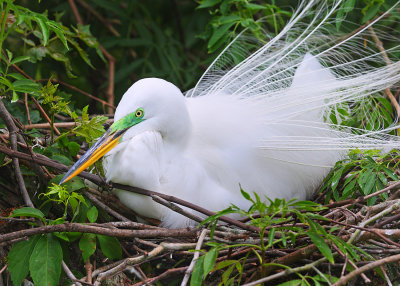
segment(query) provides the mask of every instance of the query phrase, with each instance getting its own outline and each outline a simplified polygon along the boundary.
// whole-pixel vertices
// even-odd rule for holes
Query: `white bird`
[[[400,143],[397,137],[387,135],[395,126],[373,131],[358,130],[340,126],[340,122],[349,118],[358,105],[353,104],[394,85],[400,81],[400,62],[394,62],[382,67],[382,54],[374,49],[375,42],[364,44],[364,35],[368,33],[369,25],[343,40],[324,34],[328,19],[341,2],[336,1],[330,10],[324,4],[314,7],[319,1],[304,1],[294,13],[292,18],[282,32],[251,53],[245,49],[248,38],[243,34],[236,38],[213,63],[200,80],[198,84],[184,96],[176,86],[162,79],[150,78],[141,80],[133,84],[123,96],[116,110],[113,125],[74,166],[65,176],[62,182],[69,180],[106,153],[103,164],[107,180],[172,195],[214,211],[222,210],[232,204],[247,209],[250,203],[241,196],[240,186],[247,191],[271,198],[302,199],[309,198],[336,162],[344,157],[350,148],[387,150],[399,147]],[[161,220],[164,226],[181,227],[190,224],[189,219],[158,204],[148,197],[121,190],[114,191],[122,202],[140,214]],[[310,23],[305,25],[300,21],[310,14],[310,10],[316,11]],[[400,50],[398,45],[386,53]],[[337,119],[336,125],[332,121],[332,116]],[[240,58],[240,63],[233,66]]]

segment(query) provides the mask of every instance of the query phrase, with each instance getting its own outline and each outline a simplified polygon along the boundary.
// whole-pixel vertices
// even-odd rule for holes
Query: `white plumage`
[[[107,180],[173,195],[216,212],[227,207],[232,203],[245,209],[250,205],[241,195],[239,185],[248,192],[256,192],[269,198],[304,199],[309,198],[335,163],[344,157],[350,148],[390,150],[400,145],[397,137],[386,135],[396,126],[370,131],[339,126],[340,122],[356,112],[364,112],[354,104],[397,84],[400,80],[400,61],[385,65],[382,56],[370,36],[368,25],[346,38],[339,38],[329,34],[327,20],[341,3],[337,0],[329,10],[322,1],[304,1],[294,13],[292,18],[282,32],[263,45],[243,34],[238,36],[213,63],[194,88],[183,96],[179,89],[172,84],[160,79],[151,78],[138,81],[125,93],[115,113],[115,122],[139,108],[144,110],[144,121],[132,127],[124,134],[120,143],[107,154],[103,162]],[[190,223],[189,219],[154,202],[150,198],[120,190],[115,191],[122,202],[141,214],[162,220],[164,226],[179,227]],[[314,10],[310,23],[306,25],[300,22]],[[400,49],[398,45],[387,51],[389,55]],[[335,116],[339,124],[332,124],[330,116]],[[338,109],[350,111],[345,117]],[[370,24],[376,24],[384,14]],[[246,49],[250,44],[255,48]],[[365,122],[369,120],[365,113]]]

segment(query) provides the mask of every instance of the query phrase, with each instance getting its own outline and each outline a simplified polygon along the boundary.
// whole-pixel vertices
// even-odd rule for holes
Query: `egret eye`
[[[138,117],[142,117],[144,113],[143,109],[137,109],[135,112],[135,117],[140,118]]]

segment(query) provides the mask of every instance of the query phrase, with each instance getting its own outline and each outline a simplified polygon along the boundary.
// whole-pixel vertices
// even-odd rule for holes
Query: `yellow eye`
[[[135,116],[136,117],[142,117],[144,113],[142,109],[138,109],[137,111],[136,109]]]

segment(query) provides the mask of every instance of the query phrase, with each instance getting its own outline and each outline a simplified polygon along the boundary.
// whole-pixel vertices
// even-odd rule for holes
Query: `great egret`
[[[291,198],[306,199],[310,196],[336,162],[343,157],[350,148],[371,149],[388,149],[400,146],[398,138],[386,134],[396,127],[373,131],[357,130],[340,126],[340,122],[360,111],[353,103],[380,92],[400,81],[400,62],[395,62],[382,66],[382,54],[375,49],[376,44],[369,38],[365,39],[369,27],[386,15],[383,15],[343,40],[324,33],[328,19],[341,2],[337,0],[329,11],[323,3],[315,9],[311,22],[304,26],[301,21],[319,1],[304,1],[294,13],[292,18],[282,32],[254,51],[249,51],[259,43],[249,43],[245,35],[238,36],[215,61],[202,77],[197,85],[184,96],[176,86],[161,79],[151,78],[141,80],[133,84],[123,96],[117,108],[112,126],[67,173],[61,182],[67,181],[106,154],[103,163],[107,180],[173,195],[214,211],[228,207],[231,203],[246,209],[249,203],[241,196],[239,184],[244,190],[273,198]],[[123,203],[145,216],[161,219],[165,226],[174,227],[184,226],[189,223],[189,219],[154,202],[150,198],[117,189],[117,195]],[[387,53],[400,50],[398,45]]]

